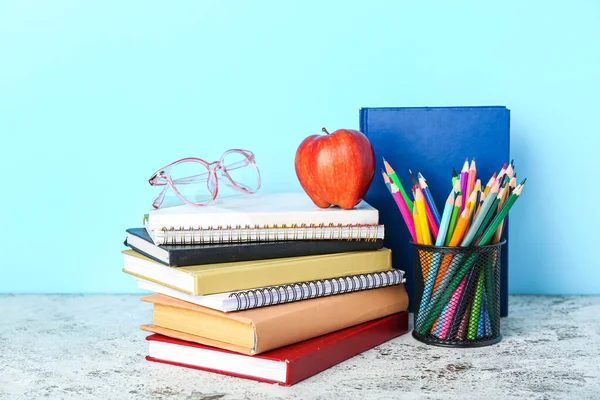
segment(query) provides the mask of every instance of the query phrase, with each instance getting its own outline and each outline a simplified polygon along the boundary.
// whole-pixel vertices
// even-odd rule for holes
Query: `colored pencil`
[[[490,194],[486,199],[481,207],[481,210],[475,218],[469,230],[461,243],[461,246],[469,246],[473,244],[477,236],[476,235],[480,227],[488,213],[496,198],[498,191],[499,186],[497,182],[496,182],[489,192]]]
[[[513,165],[511,164],[510,163],[506,169],[506,175],[510,178],[512,178],[514,173]]]
[[[467,306],[467,307],[462,317],[456,336],[456,340],[465,340],[468,328],[469,319],[471,310],[471,307]],[[469,301],[468,300],[468,305],[470,305],[472,300],[472,295]]]
[[[415,228],[415,232],[417,239],[417,243],[419,244],[423,244],[423,240],[421,230],[420,219],[418,215],[417,208],[418,207],[413,207],[413,211],[412,213],[413,219],[413,223]]]
[[[425,201],[421,190],[417,187],[415,197],[415,204],[418,209],[418,213],[420,222],[421,232],[423,240],[423,244],[427,245],[431,245],[432,243],[431,235],[429,227],[425,205]]]
[[[468,170],[467,192],[466,196],[469,198],[475,187],[476,177],[476,167],[475,158],[473,158],[471,162],[470,166]]]
[[[497,213],[499,213],[501,209],[504,205],[505,203],[512,193],[510,192],[510,188],[506,186],[505,185],[502,189],[503,191],[503,195],[500,200],[499,205],[498,203]],[[502,221],[496,230],[492,239],[492,243],[497,243],[500,241],[503,229],[504,224],[504,220],[502,220]]]
[[[439,229],[429,205],[421,189],[417,189],[423,194],[424,203],[427,220],[430,231],[433,236],[433,240],[437,237]]]
[[[478,339],[482,339],[485,335],[485,316],[484,318],[485,312],[485,298],[483,295],[483,290],[480,305],[479,315],[477,328],[476,337]]]
[[[469,222],[467,226],[467,232],[473,222],[474,219],[477,212],[480,200],[481,192],[479,183],[476,183],[475,188],[472,193],[472,197],[474,195],[473,211],[470,218]]]
[[[389,176],[381,169],[382,176],[384,180],[384,182],[386,186],[390,192],[391,194],[391,188],[390,184],[391,182]]]
[[[436,225],[438,228],[441,221],[441,217],[437,208],[430,190],[425,179],[421,173],[419,173],[419,184],[423,192],[425,199],[428,203],[431,211],[435,219]]]
[[[489,315],[489,311],[492,306],[489,301],[486,288],[484,286],[483,296],[483,300],[485,305],[484,310],[484,325],[485,335],[488,336],[492,336],[493,334],[490,317]]]
[[[462,241],[465,231],[468,220],[471,214],[472,210],[471,206],[466,206],[461,214],[459,219],[457,223],[451,239],[450,246],[456,246]]]
[[[486,185],[484,192],[486,196],[489,192],[494,183],[495,183],[497,175],[495,171],[492,176]]]
[[[517,181],[515,176],[514,176],[510,179],[509,186],[509,192],[512,193],[512,192],[516,187]]]
[[[383,158],[384,167],[387,174],[390,178],[396,185],[399,189],[405,202],[406,202],[408,208],[411,212],[412,214],[412,203],[409,198],[404,189],[397,175],[389,163]]]
[[[465,199],[466,199],[470,196],[467,192],[468,174],[469,166],[468,162],[468,158],[467,158],[464,163],[460,175],[460,181],[461,187],[460,191],[462,192]],[[461,214],[464,209],[465,205],[464,203],[461,207]]]
[[[480,192],[480,194],[478,197],[478,201],[476,211],[474,215],[475,218],[478,214],[485,200],[486,196],[485,192]]]
[[[489,225],[489,223],[496,214],[501,209],[503,200],[505,198],[506,188],[504,188],[499,190],[497,195],[482,223],[478,228],[475,237],[475,245],[479,245],[480,238],[483,232]]]
[[[412,238],[413,242],[416,242],[417,238],[415,229],[412,217],[408,208],[401,195],[397,186],[393,183],[390,184],[392,194],[400,211],[406,226]]]
[[[477,331],[481,304],[481,300],[483,288],[484,276],[485,270],[481,268],[478,278],[476,291],[475,296],[473,300],[471,309],[469,322],[468,327],[467,339],[471,340],[475,340],[477,336]]]
[[[455,168],[454,167],[452,171],[452,175],[451,182],[452,180],[452,185],[453,187],[458,179],[458,175]]]
[[[439,228],[439,233],[436,238],[436,246],[444,246],[444,242],[450,225],[452,215],[455,202],[455,196],[453,191],[451,191],[446,201],[441,220]]]
[[[445,246],[449,246],[460,212],[461,207],[462,209],[462,196],[460,190],[457,194],[453,209],[446,237],[445,242],[444,241]]]
[[[410,169],[409,168],[409,172],[411,179],[413,188],[418,186],[418,181],[417,179]]]
[[[450,307],[450,303],[448,303],[444,308],[440,316],[432,328],[432,329],[431,333],[435,336],[441,339],[440,332],[442,326],[442,322],[446,316]]]
[[[461,181],[457,179],[453,186],[453,190],[456,196],[460,191],[462,194],[460,187],[461,187],[460,182]]]

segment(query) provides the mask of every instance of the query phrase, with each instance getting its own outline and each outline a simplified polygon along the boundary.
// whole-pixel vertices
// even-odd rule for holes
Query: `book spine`
[[[231,293],[228,297],[236,299],[237,303],[236,311],[262,307],[309,299],[334,295],[395,285],[405,282],[404,276],[404,272],[400,270],[389,271],[325,279],[311,281],[249,290]]]
[[[198,229],[193,227],[167,228],[157,231],[149,232],[155,244],[167,245],[242,242],[290,241],[295,240],[361,240],[374,241],[384,238],[384,225],[366,225],[362,224],[352,225],[326,225],[304,224],[298,225],[294,224],[290,226],[286,225],[267,227],[253,226],[229,226],[205,229]]]

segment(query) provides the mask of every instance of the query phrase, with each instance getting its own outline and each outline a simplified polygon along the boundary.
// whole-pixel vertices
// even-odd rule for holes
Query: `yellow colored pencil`
[[[420,222],[421,228],[421,232],[423,240],[423,244],[428,245],[432,245],[431,235],[428,223],[424,201],[424,197],[422,192],[420,188],[416,188],[415,199],[415,203],[418,210],[418,214]]]
[[[421,229],[420,221],[417,209],[416,204],[414,204],[412,213],[415,230],[418,244],[423,244],[423,240],[422,236]]]

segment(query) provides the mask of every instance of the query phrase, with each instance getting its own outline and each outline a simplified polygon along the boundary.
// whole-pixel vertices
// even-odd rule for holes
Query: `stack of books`
[[[210,371],[284,385],[290,385],[408,331],[408,299],[404,286],[404,271],[392,268],[390,250],[383,247],[384,227],[380,225],[378,211],[363,201],[350,211],[337,208],[320,209],[303,193],[286,194],[246,195],[219,199],[207,206],[198,207],[186,205],[150,211],[144,221],[144,227],[127,230],[123,271],[135,277],[138,287],[154,293],[141,299],[153,305],[153,321],[140,328],[151,333],[147,338],[149,346],[148,360]]]

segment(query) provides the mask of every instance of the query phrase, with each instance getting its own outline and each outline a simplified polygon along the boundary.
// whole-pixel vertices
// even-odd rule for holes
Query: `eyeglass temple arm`
[[[158,209],[163,202],[167,191],[169,188],[168,184],[167,186],[166,184],[165,186],[159,194],[155,199],[153,203],[153,207],[157,209]]]
[[[173,180],[172,179],[173,183],[188,184],[200,182],[206,180],[208,177],[208,173],[203,173],[201,174],[195,175],[183,178],[180,178]],[[235,163],[229,165],[226,169],[231,170],[240,168],[244,167],[249,164],[246,160],[242,160]]]

